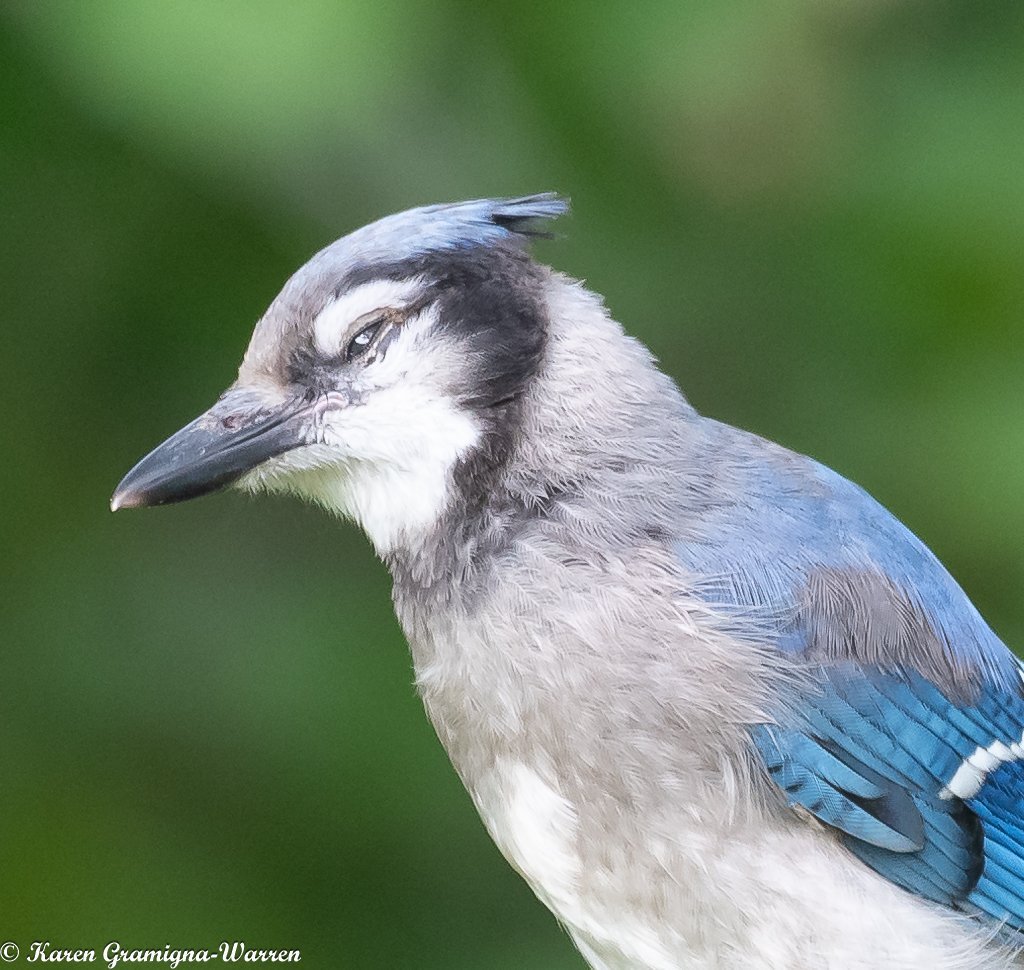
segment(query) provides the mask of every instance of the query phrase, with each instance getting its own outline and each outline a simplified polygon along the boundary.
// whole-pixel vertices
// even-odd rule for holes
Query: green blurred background
[[[206,406],[231,379],[253,323],[286,277],[316,248],[372,218],[417,203],[558,189],[574,198],[574,215],[538,254],[604,293],[616,316],[650,345],[700,409],[815,455],[868,487],[933,546],[1009,644],[1024,645],[1024,340],[1024,4],[866,0],[617,3],[140,2],[5,2],[0,11],[3,404],[0,812],[0,937],[70,946],[212,946],[224,938],[301,950],[306,965],[330,968],[581,968],[566,938],[490,844],[421,712],[383,571],[358,533],[294,502],[219,495],[193,504],[112,517],[105,506],[114,483],[143,452]]]

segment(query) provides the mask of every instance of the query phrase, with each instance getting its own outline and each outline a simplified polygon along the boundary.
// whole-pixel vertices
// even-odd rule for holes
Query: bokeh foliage
[[[934,546],[1008,643],[1024,644],[1024,340],[1024,7],[1016,0],[947,3],[886,0],[479,4],[455,2],[57,0],[0,6],[0,173],[4,334],[0,706],[0,937],[72,945],[212,945],[225,938],[300,949],[311,967],[565,968],[582,966],[557,927],[491,847],[422,715],[383,573],[357,532],[289,501],[253,502],[231,494],[143,514],[106,512],[111,486],[141,453],[209,403],[230,379],[252,324],[286,276],[313,250],[360,223],[414,203],[555,189],[574,197],[574,216],[539,254],[602,291],[618,317],[650,344],[700,409],[811,453],[867,486]]]

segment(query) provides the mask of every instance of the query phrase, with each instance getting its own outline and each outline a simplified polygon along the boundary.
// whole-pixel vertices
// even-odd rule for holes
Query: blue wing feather
[[[839,760],[818,742],[799,732],[763,726],[755,734],[755,742],[770,774],[792,804],[799,804],[824,821],[854,837],[896,852],[909,852],[923,847],[923,827],[920,814],[904,791],[862,764],[857,769]]]
[[[741,624],[753,622],[781,651],[805,661],[811,684],[780,724],[757,727],[752,738],[768,773],[788,800],[837,830],[851,853],[895,884],[933,901],[986,914],[1012,930],[1024,930],[1024,759],[1024,704],[1020,664],[985,623],[956,582],[916,537],[863,491],[824,467],[741,434],[709,421],[717,454],[745,455],[726,468],[737,497],[712,503],[697,523],[687,522],[675,549],[697,592]],[[823,571],[828,579],[817,598],[808,592]]]
[[[753,740],[771,776],[791,804],[800,806],[840,832],[851,853],[902,888],[943,904],[976,909],[1014,929],[1024,929],[1024,761],[1012,760],[987,773],[977,792],[964,791],[965,798],[947,790],[958,769],[974,753],[1003,738],[1003,744],[1016,743],[1024,730],[1024,700],[987,697],[995,688],[986,685],[977,704],[961,706],[918,676],[901,676],[846,664],[815,669],[816,689],[801,697],[792,725],[759,727]],[[997,721],[985,721],[985,710],[1000,712]]]

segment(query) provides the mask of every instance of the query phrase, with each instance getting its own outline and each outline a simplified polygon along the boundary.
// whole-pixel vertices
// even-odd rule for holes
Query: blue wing
[[[769,772],[791,804],[801,806],[841,832],[846,846],[866,864],[904,888],[945,905],[973,907],[1014,928],[1024,930],[1024,816],[1024,763],[1016,759],[1024,726],[1024,701],[986,688],[973,704],[955,704],[925,678],[912,674],[901,676],[844,665],[816,669],[817,689],[804,694],[792,722],[757,728],[754,740]]]
[[[1021,666],[990,629],[950,575],[920,541],[862,490],[815,462],[708,421],[718,467],[709,480],[726,480],[729,487],[683,524],[676,550],[700,594],[747,625],[753,619],[779,649],[806,662],[808,681],[785,722],[756,728],[753,741],[770,775],[789,801],[838,831],[849,850],[877,872],[911,892],[946,905],[977,910],[1017,930],[1024,930],[1024,707]]]

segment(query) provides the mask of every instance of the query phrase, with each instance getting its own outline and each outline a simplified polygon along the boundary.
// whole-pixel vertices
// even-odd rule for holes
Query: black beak
[[[226,487],[265,460],[311,442],[313,405],[306,398],[268,404],[264,398],[247,389],[231,388],[214,406],[159,445],[130,470],[117,487],[111,500],[111,509],[154,506],[191,499]]]

